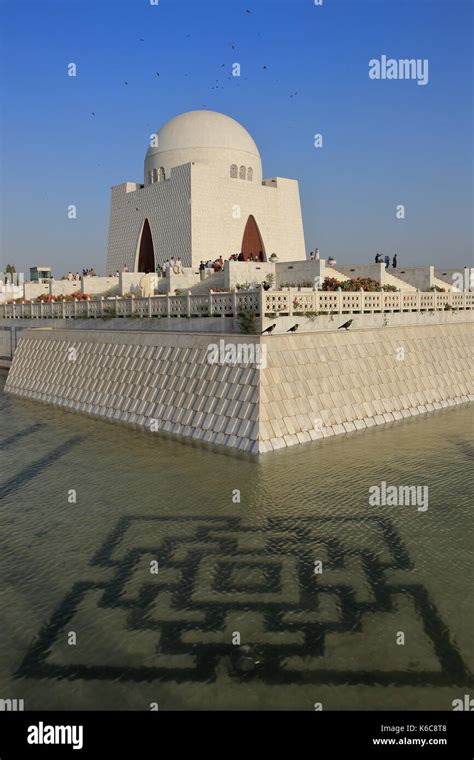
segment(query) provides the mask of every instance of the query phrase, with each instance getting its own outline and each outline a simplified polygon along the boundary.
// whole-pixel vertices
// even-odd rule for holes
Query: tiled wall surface
[[[109,275],[122,270],[125,264],[131,272],[135,270],[135,258],[144,221],[148,219],[152,235],[156,262],[161,264],[168,258],[181,256],[184,266],[191,265],[191,166],[187,165],[174,169],[171,176],[168,180],[143,187],[127,183],[113,187],[111,204],[106,272]]]
[[[90,414],[184,437],[218,444],[253,453],[262,453],[330,436],[351,432],[471,400],[472,328],[469,323],[460,323],[267,336],[251,336],[86,330],[24,330],[6,384],[6,391]],[[243,344],[266,351],[264,364],[234,365],[209,362],[209,347],[221,341],[227,346]]]
[[[338,331],[321,333],[272,336],[262,339],[268,344],[267,367],[261,371],[260,393],[259,451],[263,452],[357,430],[469,401],[472,390],[472,324],[466,323]]]
[[[172,169],[169,179],[142,187],[134,183],[124,183],[112,188],[112,192],[106,274],[112,274],[126,266],[134,272],[136,252],[144,220],[149,219],[156,261],[161,264],[168,258],[180,256],[184,267],[198,267],[201,260],[214,259],[222,255],[227,260],[231,254],[240,252],[245,228],[249,215],[253,214],[260,229],[267,258],[274,252],[283,260],[302,260],[306,255],[298,184],[295,180],[279,178],[270,187],[258,183],[218,176],[211,166],[189,163]]]
[[[254,453],[258,452],[258,369],[251,366],[233,366],[208,363],[208,346],[224,339],[218,335],[143,333],[119,331],[114,332],[61,330],[35,330],[25,332],[15,354],[13,367],[8,376],[6,390],[15,394],[110,419],[144,426],[155,432],[161,431]],[[235,336],[225,336],[225,344],[235,344],[239,339]],[[258,342],[258,338],[250,338],[250,342]]]

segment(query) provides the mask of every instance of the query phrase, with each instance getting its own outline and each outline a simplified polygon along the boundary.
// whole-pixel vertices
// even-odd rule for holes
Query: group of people
[[[73,281],[80,281],[81,277],[78,272],[74,273],[70,271],[60,279],[62,280]],[[96,270],[93,268],[88,269],[82,269],[82,277],[89,276],[97,276]]]
[[[248,262],[249,261],[259,262],[264,261],[264,255],[262,251],[257,254],[250,253],[247,258]],[[245,261],[245,256],[243,252],[233,254],[229,257],[229,261]]]
[[[387,255],[383,256],[381,253],[377,253],[375,257],[375,263],[384,263],[387,269],[390,265],[390,257]],[[392,261],[392,268],[396,268],[397,266],[397,254],[394,254]]]
[[[199,266],[201,281],[205,276],[204,272],[208,269],[212,269],[214,272],[218,272],[224,269],[225,262],[222,256],[220,256],[214,260],[210,259],[205,263],[202,259]],[[260,262],[264,261],[264,255],[262,251],[257,254],[249,253],[247,259],[242,251],[238,253],[231,254],[228,259],[230,261],[243,261]]]
[[[209,270],[211,269],[215,272],[223,271],[224,265],[224,261],[222,256],[221,256],[214,260],[210,259],[205,263],[202,259],[199,266],[200,278],[204,280],[204,274],[205,270]]]
[[[319,260],[320,260],[320,253],[318,248],[314,248],[316,249],[314,251],[310,251],[309,258],[310,261]]]
[[[161,277],[165,277],[171,271],[175,274],[183,274],[183,268],[182,261],[180,257],[171,257],[170,259],[166,259],[163,265],[157,265],[155,270],[157,275]]]

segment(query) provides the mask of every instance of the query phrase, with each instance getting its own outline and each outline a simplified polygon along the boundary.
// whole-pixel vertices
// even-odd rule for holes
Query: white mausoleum
[[[305,260],[305,246],[298,185],[296,180],[281,178],[263,179],[261,158],[256,144],[246,129],[233,119],[221,113],[202,110],[184,113],[172,119],[161,128],[152,140],[145,159],[143,184],[127,182],[112,188],[112,197],[107,260],[107,273],[128,267],[129,271],[152,271],[167,259],[180,257],[184,266],[198,266],[201,260],[215,259],[221,256],[226,259],[232,254],[242,252],[245,259],[266,260],[274,253],[283,261]]]

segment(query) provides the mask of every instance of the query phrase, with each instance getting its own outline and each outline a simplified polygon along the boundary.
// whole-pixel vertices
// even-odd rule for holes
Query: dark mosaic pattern
[[[238,517],[128,517],[121,518],[91,561],[95,574],[102,569],[111,579],[102,581],[77,581],[36,638],[17,672],[16,677],[47,679],[91,679],[133,681],[211,682],[217,679],[217,670],[233,651],[228,616],[255,615],[255,630],[251,642],[260,664],[250,676],[269,684],[302,683],[425,685],[467,685],[474,682],[425,588],[417,582],[416,571],[395,527],[389,520],[377,517],[323,517],[288,519],[269,519],[264,531],[243,524]],[[120,610],[124,613],[123,640],[131,639],[142,631],[157,633],[156,665],[131,667],[127,660],[102,666],[88,663],[52,663],[51,650],[74,626],[79,607],[89,594],[98,594],[97,619],[107,611]],[[367,618],[371,613],[394,614],[400,597],[410,603],[412,621],[402,612],[399,631],[417,624],[430,650],[429,668],[421,657],[416,666],[398,669],[342,667],[327,664],[327,642],[332,633],[343,633],[353,638],[368,631]],[[160,573],[137,578],[137,571],[158,558]],[[313,563],[320,558],[324,563],[324,573],[315,576]]]

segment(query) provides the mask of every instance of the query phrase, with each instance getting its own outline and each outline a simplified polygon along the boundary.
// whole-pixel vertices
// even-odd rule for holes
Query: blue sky
[[[147,0],[81,0],[32,2],[3,0],[1,70],[3,85],[1,189],[1,265],[12,261],[21,272],[33,264],[52,265],[56,276],[91,265],[104,272],[111,186],[126,181],[143,181],[143,161],[150,134],[177,113],[203,107],[226,113],[240,121],[252,134],[262,153],[264,175],[297,178],[300,186],[307,251],[318,245],[322,256],[334,255],[339,262],[371,262],[376,251],[399,254],[399,264],[469,265],[472,254],[472,5],[466,0],[324,0],[320,7],[311,0],[184,1],[161,0],[156,7]],[[393,58],[429,59],[429,83],[422,87],[412,80],[370,80],[367,62],[383,54]],[[67,206],[75,203],[78,219],[68,220]],[[229,77],[234,62],[241,65],[241,77]],[[77,64],[77,77],[67,77],[67,64]],[[405,220],[396,219],[397,204],[405,205]],[[323,148],[314,148],[314,134],[323,134]]]

